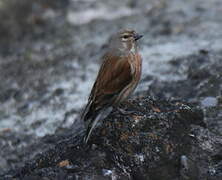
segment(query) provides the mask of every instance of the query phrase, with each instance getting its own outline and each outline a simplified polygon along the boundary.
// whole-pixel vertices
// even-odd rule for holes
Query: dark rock
[[[192,138],[189,134],[191,129],[191,124],[197,124],[201,125],[203,122],[203,115],[201,111],[180,102],[160,101],[156,101],[150,98],[141,98],[130,102],[135,106],[123,104],[122,108],[133,113],[128,115],[123,115],[115,110],[94,130],[88,146],[83,145],[81,140],[83,133],[77,135],[55,140],[52,136],[55,142],[53,147],[45,152],[38,155],[33,159],[28,161],[22,169],[15,169],[13,173],[9,173],[7,176],[11,175],[15,178],[44,178],[51,177],[55,179],[64,178],[75,178],[78,176],[85,180],[89,176],[98,179],[106,178],[106,175],[102,172],[106,169],[111,171],[111,176],[114,173],[117,179],[175,179],[180,176],[180,161],[182,155],[190,156],[192,145]],[[68,160],[69,166],[59,167],[58,164],[64,160]],[[193,176],[193,171],[198,172],[196,165],[190,172],[187,176]],[[197,172],[194,178],[198,178],[199,174]]]

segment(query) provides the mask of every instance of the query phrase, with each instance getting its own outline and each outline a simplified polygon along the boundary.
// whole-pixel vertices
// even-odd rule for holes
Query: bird
[[[141,76],[142,59],[139,53],[137,41],[144,36],[139,34],[135,31],[131,29],[125,29],[118,32],[111,36],[108,43],[107,49],[102,58],[102,63],[95,81],[88,99],[88,102],[85,107],[82,114],[81,118],[84,122],[86,127],[86,131],[83,141],[87,144],[93,130],[96,126],[99,120],[104,119],[109,115],[114,107],[116,107],[130,96],[137,86]]]

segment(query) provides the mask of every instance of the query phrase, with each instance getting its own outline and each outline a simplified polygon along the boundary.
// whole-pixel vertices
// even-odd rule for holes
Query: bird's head
[[[133,30],[126,29],[128,30],[123,30],[117,33],[112,36],[109,45],[109,47],[113,50],[118,52],[118,51],[126,53],[133,52],[135,52],[137,50],[137,46],[136,44],[137,40],[141,39],[143,36],[137,33]]]

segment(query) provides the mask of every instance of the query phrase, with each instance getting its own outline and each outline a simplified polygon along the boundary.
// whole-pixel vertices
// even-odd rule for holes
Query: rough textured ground
[[[76,136],[71,136],[67,138],[61,137],[58,138],[54,137],[51,139],[60,139],[60,143],[54,141],[55,145],[45,152],[39,155],[33,160],[29,162],[21,169],[15,171],[13,176],[8,175],[8,178],[39,178],[60,179],[62,175],[66,179],[74,179],[78,177],[85,179],[92,176],[92,179],[110,179],[110,177],[121,179],[176,179],[185,176],[198,178],[200,176],[197,164],[190,164],[187,159],[191,158],[194,163],[196,160],[191,153],[192,146],[197,146],[196,136],[191,133],[191,124],[201,125],[205,126],[203,119],[203,114],[201,110],[189,106],[180,102],[176,102],[156,101],[149,98],[141,98],[131,101],[134,107],[126,106],[121,107],[131,113],[128,115],[122,115],[117,111],[113,111],[111,115],[95,130],[89,143],[89,147],[83,146],[80,140],[82,135]],[[187,167],[182,167],[184,163],[180,163],[181,158],[187,163]],[[186,171],[190,171],[188,174]]]
[[[54,148],[57,141],[62,139],[66,142],[70,142],[68,137],[78,142],[78,138],[73,137],[82,129],[82,125],[79,121],[78,115],[86,100],[100,63],[99,58],[106,49],[106,41],[112,33],[122,28],[129,27],[133,28],[145,35],[140,44],[141,53],[143,57],[143,77],[135,95],[136,98],[151,96],[161,107],[165,102],[170,104],[176,101],[191,105],[195,109],[201,109],[204,114],[203,121],[207,124],[205,128],[193,124],[189,129],[196,142],[189,140],[189,153],[184,155],[174,155],[176,163],[173,173],[186,158],[194,160],[198,168],[198,177],[208,177],[208,179],[220,179],[222,175],[222,147],[221,143],[222,135],[222,84],[221,74],[222,46],[222,16],[220,16],[222,9],[222,2],[218,0],[209,1],[205,0],[187,1],[168,0],[156,1],[112,1],[108,3],[99,0],[93,1],[35,1],[25,0],[18,4],[15,0],[10,0],[6,5],[3,0],[0,5],[0,20],[1,24],[0,37],[0,142],[0,174],[24,165],[24,162],[31,162],[35,155],[46,150],[50,147]],[[67,171],[51,164],[47,170],[36,170],[40,175],[50,177],[49,173],[53,172],[59,176],[68,175]],[[175,179],[181,176],[180,168],[175,175]],[[110,117],[123,118],[125,116],[117,116],[113,113]],[[159,117],[162,113],[152,112]],[[158,131],[155,125],[150,127]],[[114,167],[118,169],[114,163],[110,170]],[[155,179],[150,174],[149,179]],[[78,175],[77,171],[75,169],[74,174]],[[62,152],[66,154],[66,148]],[[68,160],[74,165],[74,161]],[[117,174],[123,171],[117,170]],[[34,171],[30,173],[36,175]]]

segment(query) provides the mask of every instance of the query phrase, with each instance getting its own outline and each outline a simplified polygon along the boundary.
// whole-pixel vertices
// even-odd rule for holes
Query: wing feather
[[[111,100],[116,98],[114,97],[119,93],[132,81],[132,77],[130,65],[127,58],[120,57],[106,56],[107,59],[106,59],[101,68],[98,75],[94,86],[92,92],[92,100],[98,105],[104,105],[114,102]]]
[[[84,117],[85,121],[86,121],[88,117],[92,116],[90,114],[103,108],[111,105],[115,100],[118,94],[131,82],[133,77],[131,72],[131,68],[127,57],[118,57],[107,54],[104,57],[104,61],[101,67],[97,76],[97,78],[94,84],[89,97],[88,104],[86,107],[88,111],[84,113],[89,115],[85,118]]]

